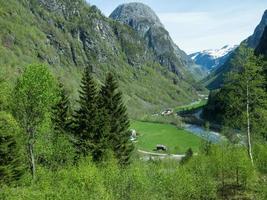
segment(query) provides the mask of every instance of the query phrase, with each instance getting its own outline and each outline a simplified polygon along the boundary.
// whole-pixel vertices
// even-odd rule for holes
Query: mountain
[[[111,13],[110,18],[120,22],[128,25],[134,29],[139,35],[141,37],[145,39],[146,45],[148,48],[153,50],[159,63],[164,66],[170,71],[173,72],[183,79],[189,79],[190,75],[193,70],[193,63],[189,56],[176,45],[173,41],[168,32],[164,27],[155,13],[151,8],[146,5],[142,3],[127,3],[119,6]]]
[[[256,28],[253,34],[254,35],[252,35],[244,42],[248,45],[247,46],[255,49],[258,45],[263,34],[264,30],[267,25],[267,10],[266,10],[263,15],[261,20],[259,24]]]
[[[227,45],[220,49],[208,50],[206,50],[194,53],[189,55],[194,62],[198,65],[199,65],[203,68],[209,72],[214,69],[221,67],[229,57],[233,51],[234,51],[237,46],[231,46]]]
[[[213,89],[217,89],[222,87],[224,82],[224,78],[225,74],[229,72],[231,70],[232,66],[231,59],[235,57],[238,53],[239,47],[237,47],[225,62],[221,67],[213,70],[206,78],[202,80],[202,84],[206,85],[207,88],[213,90]],[[267,10],[266,10],[263,15],[261,20],[259,24],[255,29],[254,33],[249,37],[240,44],[248,47],[253,48],[255,49],[259,44],[265,28],[267,25]]]
[[[77,97],[77,92],[80,82],[81,74],[85,66],[92,66],[95,76],[101,83],[108,71],[114,72],[119,81],[121,89],[125,95],[124,98],[131,116],[131,118],[159,110],[165,107],[171,107],[188,102],[197,97],[196,91],[192,86],[189,79],[183,79],[175,74],[168,71],[159,62],[158,58],[154,51],[148,48],[145,40],[129,27],[104,16],[97,7],[88,5],[84,0],[0,0],[0,76],[5,78],[6,81],[13,83],[21,72],[23,67],[32,63],[43,63],[47,65],[55,75],[60,78],[65,85],[71,96],[74,105]]]
[[[267,57],[267,27],[266,25],[265,30],[257,47],[255,51],[257,55],[260,55],[261,54]]]

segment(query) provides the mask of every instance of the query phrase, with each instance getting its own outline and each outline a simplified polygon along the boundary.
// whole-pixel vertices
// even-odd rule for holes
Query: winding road
[[[177,160],[181,160],[184,156],[185,158],[185,155],[173,154],[169,154],[157,153],[149,152],[141,150],[139,150],[137,151],[143,155],[142,159],[147,160],[159,160],[168,158]]]

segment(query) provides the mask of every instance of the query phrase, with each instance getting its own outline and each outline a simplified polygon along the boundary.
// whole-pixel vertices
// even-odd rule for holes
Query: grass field
[[[175,110],[177,112],[185,110],[190,110],[202,107],[207,104],[207,100],[203,99],[198,101],[197,101],[190,104],[189,105],[181,106],[176,107]]]
[[[192,148],[194,152],[198,151],[201,140],[200,138],[182,129],[179,129],[175,126],[169,124],[165,124],[153,123],[147,122],[133,121],[131,125],[131,128],[135,129],[139,135],[138,136],[138,141],[137,143],[138,149],[153,152],[157,144],[162,144],[168,147],[169,153],[180,154],[185,153],[188,148]]]

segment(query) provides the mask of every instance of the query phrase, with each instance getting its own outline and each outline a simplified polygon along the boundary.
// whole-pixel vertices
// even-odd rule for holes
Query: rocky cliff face
[[[255,51],[257,55],[260,55],[261,54],[265,56],[266,58],[267,56],[267,27],[266,25],[265,30],[257,47]]]
[[[266,10],[263,15],[261,20],[259,24],[256,28],[252,36],[249,37],[245,42],[247,43],[248,47],[255,48],[257,47],[263,34],[264,30],[267,25],[267,10]]]
[[[128,3],[130,4],[125,4],[121,5],[118,7],[111,13],[110,18],[124,23],[130,25],[133,29],[137,30],[139,34],[143,37],[144,37],[151,27],[163,27],[163,26],[159,19],[152,9],[144,4],[140,3]]]
[[[110,18],[130,26],[146,41],[146,45],[156,54],[156,57],[160,64],[166,67],[171,71],[175,73],[179,76],[184,79],[188,79],[189,75],[190,67],[193,63],[191,59],[174,43],[170,36],[168,32],[164,27],[157,16],[151,8],[141,3],[130,3],[121,5],[114,10],[110,16]]]

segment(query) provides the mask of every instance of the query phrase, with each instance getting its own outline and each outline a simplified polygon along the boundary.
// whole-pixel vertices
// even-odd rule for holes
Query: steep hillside
[[[203,68],[209,72],[222,66],[229,57],[233,51],[234,51],[237,46],[231,46],[227,45],[220,49],[214,49],[206,50],[199,52],[194,53],[189,55],[193,61],[195,61],[196,64],[201,66]]]
[[[151,8],[141,3],[129,3],[118,6],[111,14],[110,18],[120,22],[128,25],[134,29],[141,37],[145,39],[147,46],[152,49],[155,54],[158,61],[170,71],[176,73],[181,79],[189,80],[194,72],[193,63],[189,56],[176,45],[173,41],[168,32],[164,27],[157,16]]]
[[[107,71],[113,71],[119,80],[122,90],[126,94],[125,99],[129,109],[131,116],[138,116],[145,112],[149,112],[187,102],[196,97],[196,93],[194,89],[191,85],[175,74],[168,71],[158,63],[156,55],[144,45],[145,42],[129,27],[121,24],[105,17],[101,13],[95,6],[90,6],[82,0],[10,0],[11,1],[0,0],[0,54],[1,58],[0,63],[2,74],[8,82],[12,82],[21,71],[22,67],[28,64],[37,62],[46,63],[56,75],[62,79],[69,91],[74,102],[77,95],[77,90],[80,80],[80,75],[84,67],[89,65],[93,66],[93,70],[100,83]]]
[[[265,30],[257,47],[255,51],[257,55],[260,55],[261,54],[267,57],[267,27],[266,25]]]
[[[256,28],[252,36],[251,36],[245,41],[248,46],[248,47],[255,48],[258,46],[263,33],[265,28],[267,25],[267,9],[264,13],[262,18],[259,24]]]
[[[223,85],[224,79],[224,75],[231,70],[232,66],[231,65],[231,60],[238,52],[239,48],[236,48],[236,49],[232,55],[226,60],[225,64],[218,69],[213,70],[209,76],[205,78],[202,82],[204,84],[210,89],[215,89],[219,88]],[[252,35],[241,43],[241,45],[244,45],[248,47],[253,48],[255,49],[258,45],[263,34],[264,30],[264,29],[267,25],[267,9],[264,13],[262,18],[259,24],[256,28],[253,34],[254,35]]]

